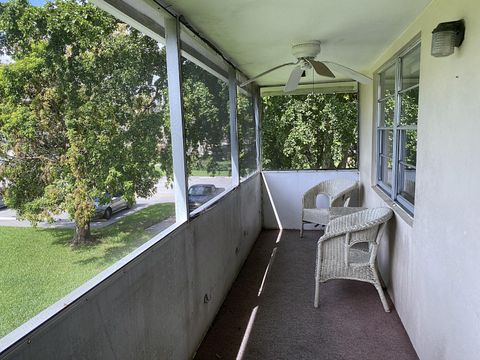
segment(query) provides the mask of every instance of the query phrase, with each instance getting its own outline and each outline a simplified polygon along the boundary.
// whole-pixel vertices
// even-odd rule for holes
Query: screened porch
[[[138,219],[138,229],[130,223],[128,236],[142,235],[109,263],[28,316],[12,311],[1,314],[13,324],[0,339],[0,359],[473,359],[480,350],[480,306],[478,219],[475,203],[480,166],[473,156],[480,127],[477,95],[480,24],[480,6],[475,0],[342,1],[256,2],[133,0],[93,0],[89,2],[116,21],[110,36],[119,41],[102,54],[120,50],[135,52],[139,43],[149,45],[143,54],[128,57],[132,70],[112,93],[133,120],[141,112],[149,129],[138,142],[134,131],[118,146],[126,148],[110,157],[136,157],[132,147],[159,157],[143,162],[154,180],[136,190],[136,207],[92,226],[95,237],[108,232],[109,221],[123,231],[128,219]],[[319,309],[313,307],[316,246],[324,228],[307,224],[304,239],[300,235],[303,193],[318,183],[333,179],[349,179],[359,182],[350,205],[368,208],[385,207],[394,211],[378,250],[377,263],[392,312],[386,314],[373,285],[345,280],[327,282],[321,286]],[[439,58],[432,49],[432,30],[442,23],[461,19],[466,27],[463,42],[452,44],[452,53]],[[111,90],[110,80],[115,78],[107,57],[99,71],[106,72],[96,87],[98,97]],[[140,211],[167,202],[172,206],[168,215],[147,222]],[[296,58],[291,45],[313,41],[318,43],[318,55]],[[0,64],[13,71],[23,63],[13,56],[0,60]],[[113,109],[107,116],[121,119],[118,132],[131,128]],[[93,256],[74,263],[82,266],[99,260]],[[329,110],[340,103],[344,105],[342,115]],[[317,70],[318,62],[326,66],[333,75]],[[83,108],[92,119],[99,108]],[[317,206],[327,207],[327,199],[318,197]],[[312,118],[329,119],[326,123],[308,123]],[[134,33],[138,41],[120,42]],[[128,172],[137,173],[141,167],[131,166]],[[71,57],[69,47],[61,59]],[[103,42],[92,30],[92,39]],[[101,124],[110,127],[110,117]],[[21,260],[10,261],[22,268]],[[87,50],[87,60],[95,51]]]

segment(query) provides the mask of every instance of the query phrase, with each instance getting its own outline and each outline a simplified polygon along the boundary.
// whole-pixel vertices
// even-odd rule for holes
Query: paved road
[[[113,215],[110,220],[101,219],[93,221],[91,225],[94,228],[100,228],[105,227],[114,223],[126,216],[151,205],[159,203],[174,202],[175,199],[173,187],[166,185],[166,179],[162,178],[158,183],[156,187],[157,191],[154,195],[148,198],[137,198],[136,203],[131,209],[121,211]],[[198,184],[212,184],[217,187],[226,188],[231,185],[231,178],[220,176],[213,177],[203,176],[189,177],[189,185]],[[15,210],[4,208],[0,210],[0,226],[4,226],[27,227],[31,226],[30,222],[17,220]],[[44,227],[52,227],[73,228],[74,224],[69,219],[68,214],[64,213],[56,217],[55,222],[51,224],[47,223],[41,223],[37,226]]]

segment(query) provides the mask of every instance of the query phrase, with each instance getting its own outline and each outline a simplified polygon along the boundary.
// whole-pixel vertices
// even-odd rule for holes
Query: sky
[[[44,4],[46,0],[29,0],[30,3],[35,6],[39,6]],[[10,59],[8,56],[0,55],[0,64],[5,63],[10,61]],[[0,0],[0,3],[4,3],[8,1],[9,0]]]
[[[4,55],[0,55],[0,64],[2,64],[9,63],[11,60],[12,59],[8,56]]]
[[[37,6],[42,5],[44,4],[46,0],[29,0],[29,2],[33,5]],[[8,1],[6,0],[0,0],[0,3],[4,3]]]

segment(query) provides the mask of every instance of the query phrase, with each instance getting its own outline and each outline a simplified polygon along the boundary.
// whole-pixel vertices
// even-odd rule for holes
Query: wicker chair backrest
[[[303,208],[316,208],[316,199],[319,194],[325,194],[329,199],[329,207],[344,206],[346,202],[350,199],[352,192],[357,188],[357,181],[348,179],[330,179],[322,182],[309,189],[303,196]]]

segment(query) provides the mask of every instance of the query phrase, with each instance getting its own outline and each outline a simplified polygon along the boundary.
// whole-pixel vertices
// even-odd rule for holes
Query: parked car
[[[112,196],[110,201],[105,204],[100,204],[100,199],[95,199],[95,214],[94,219],[98,219],[103,218],[108,220],[115,213],[125,209],[130,209],[132,204],[129,204],[120,194]],[[111,197],[108,194],[107,193],[107,197]]]
[[[189,187],[188,194],[189,212],[197,208],[213,198],[224,190],[223,188],[218,188],[212,184],[197,184]]]

